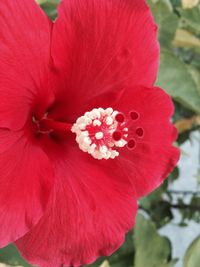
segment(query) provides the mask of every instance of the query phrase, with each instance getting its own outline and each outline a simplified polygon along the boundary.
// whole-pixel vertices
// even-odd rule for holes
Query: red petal
[[[52,52],[55,64],[61,72],[63,84],[60,84],[57,88],[57,96],[59,103],[54,112],[59,110],[66,116],[74,119],[76,115],[75,112],[80,116],[83,111],[83,104],[93,97],[97,97],[103,93],[117,91],[128,85],[133,86],[137,84],[142,84],[148,86],[152,86],[157,74],[159,55],[159,47],[156,35],[156,27],[149,9],[144,0],[109,0],[95,1],[75,0],[71,1],[63,0],[59,8],[59,16],[55,23],[53,31]]]
[[[33,103],[37,97],[37,103],[45,109],[47,105],[51,102],[52,94],[49,89],[48,75],[48,71],[50,55],[50,35],[52,26],[49,20],[39,7],[34,0],[18,0],[12,1],[8,0],[0,1],[0,56],[0,97],[1,101],[0,110],[0,126],[15,129],[15,130],[21,128],[24,124],[31,109],[36,103]]]
[[[49,202],[48,207],[44,216],[36,227],[21,239],[16,242],[17,246],[25,258],[33,264],[44,267],[77,266],[84,265],[93,262],[99,255],[109,255],[121,245],[124,239],[124,234],[134,225],[134,217],[137,209],[134,190],[131,189],[129,181],[124,178],[123,180],[118,179],[117,173],[114,169],[110,168],[111,162],[107,162],[105,166],[85,153],[81,152],[73,140],[69,145],[64,152],[66,156],[62,155],[63,160],[57,163],[55,173],[55,186]]]
[[[36,224],[42,215],[47,201],[52,181],[52,172],[50,163],[44,152],[37,146],[31,143],[29,139],[26,139],[22,132],[13,133],[8,130],[0,130],[0,170],[1,174],[0,179],[0,238],[0,247],[4,246],[11,242],[12,242],[24,235],[32,226]]]
[[[120,100],[111,106],[115,109],[124,112],[128,117],[129,111],[137,112],[138,117],[135,121],[135,129],[139,129],[140,137],[144,137],[140,141],[136,140],[136,148],[130,151],[124,147],[120,152],[120,156],[114,160],[102,161],[95,160],[89,155],[80,151],[73,137],[71,143],[68,139],[66,148],[56,156],[55,179],[55,185],[46,212],[40,222],[25,236],[15,242],[25,258],[32,263],[44,267],[59,267],[63,264],[67,266],[79,266],[93,262],[99,255],[109,255],[122,244],[124,234],[131,228],[136,210],[135,189],[138,197],[148,193],[157,187],[163,180],[176,164],[179,157],[179,150],[171,146],[177,134],[169,120],[173,112],[173,107],[171,99],[165,92],[158,88],[150,88],[136,87],[125,90]],[[56,151],[53,146],[53,154]]]
[[[138,87],[136,88],[130,88],[124,91],[124,93],[120,100],[113,105],[114,109],[124,112],[128,117],[130,111],[135,111],[140,114],[138,119],[132,123],[134,129],[137,129],[144,134],[144,138],[138,138],[136,148],[130,151],[125,148],[120,151],[120,157],[115,161],[118,161],[118,166],[119,170],[123,165],[123,171],[126,172],[135,187],[138,197],[146,195],[159,186],[176,165],[180,155],[179,149],[172,146],[173,141],[177,138],[177,132],[173,125],[169,122],[174,110],[171,98],[160,88],[148,88]]]

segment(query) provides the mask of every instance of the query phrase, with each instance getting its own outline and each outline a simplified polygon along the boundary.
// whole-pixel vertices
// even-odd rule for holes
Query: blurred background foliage
[[[161,61],[159,74],[157,84],[166,90],[173,98],[175,106],[174,122],[178,128],[179,134],[177,145],[181,145],[190,139],[192,132],[200,130],[200,0],[147,0],[159,27],[159,39],[161,46]],[[173,221],[174,213],[174,209],[180,213],[180,222],[178,222],[180,227],[188,227],[187,231],[191,231],[188,225],[190,221],[200,222],[200,193],[196,187],[194,191],[177,191],[170,190],[170,185],[179,179],[179,170],[177,167],[163,185],[157,190],[139,202],[139,215],[137,216],[136,225],[133,232],[129,233],[123,246],[115,253],[110,257],[101,259],[89,266],[100,267],[171,267],[176,266],[180,259],[173,258],[173,250],[169,239],[163,236],[159,233],[160,229]],[[18,266],[31,267],[21,257],[13,245],[0,250],[0,267],[4,267],[4,263],[13,266]],[[182,263],[184,267],[200,267],[200,237],[197,236],[188,248],[184,256],[182,254]],[[36,0],[41,6],[51,19],[55,19],[57,14],[56,9],[59,0]],[[200,184],[200,171],[196,178]],[[186,195],[190,195],[189,200],[185,201]]]

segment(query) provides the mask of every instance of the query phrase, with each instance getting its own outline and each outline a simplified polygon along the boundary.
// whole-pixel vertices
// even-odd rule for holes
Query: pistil
[[[44,118],[39,121],[36,122],[38,126],[40,132],[65,132],[63,133],[71,132],[72,124],[65,122],[61,122],[46,118]]]
[[[128,115],[118,111],[114,110],[110,107],[105,109],[101,108],[95,108],[91,111],[87,112],[82,116],[78,118],[75,123],[71,124],[72,123],[57,121],[48,117],[48,114],[45,114],[43,118],[37,120],[33,115],[32,120],[36,128],[38,134],[45,134],[49,135],[51,133],[61,133],[66,134],[70,132],[74,133],[76,136],[76,140],[81,150],[88,153],[96,159],[113,159],[119,156],[121,148],[125,147],[129,150],[135,150],[138,140],[140,143],[142,138],[143,139],[145,132],[138,122],[140,118],[140,114],[136,111],[133,110],[128,113]]]

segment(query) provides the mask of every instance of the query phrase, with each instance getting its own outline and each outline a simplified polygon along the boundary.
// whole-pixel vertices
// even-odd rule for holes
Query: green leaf
[[[121,246],[121,248],[116,251],[112,256],[108,257],[103,257],[91,265],[86,265],[89,267],[99,267],[106,258],[109,261],[110,267],[123,267],[121,266],[127,267],[132,266],[134,254],[134,248],[132,232],[130,232],[126,237],[125,243]]]
[[[174,267],[178,260],[176,259],[173,260],[169,263],[164,264],[161,266],[155,266],[158,267]]]
[[[196,8],[190,9],[179,9],[179,11],[186,24],[196,31],[199,32],[200,32],[200,8],[198,5]]]
[[[200,236],[196,238],[192,243],[188,249],[185,255],[184,260],[184,267],[199,267],[200,265]]]
[[[151,218],[156,224],[157,227],[161,227],[168,223],[169,223],[169,221],[173,219],[173,215],[171,209],[170,203],[166,201],[163,200],[163,194],[166,193],[167,185],[167,181],[164,182],[159,188],[147,196],[141,199],[140,198],[139,205],[140,209],[145,210]]]
[[[182,29],[177,29],[175,37],[173,41],[173,45],[174,47],[193,48],[197,50],[198,51],[200,51],[200,39],[198,38],[193,34],[186,30]]]
[[[14,245],[10,245],[2,249],[0,249],[0,262],[8,264],[12,266],[17,266],[19,265],[25,267],[33,267],[30,265],[22,258]]]
[[[135,267],[142,267],[146,266],[151,267],[165,267],[174,266],[175,261],[170,261],[171,255],[171,245],[169,241],[166,237],[160,236],[158,232],[157,231],[155,224],[151,221],[144,218],[145,217],[139,214],[137,217],[134,237],[136,250],[135,261]]]
[[[170,1],[174,8],[176,8],[182,6],[182,0],[170,0]]]
[[[134,254],[133,236],[132,232],[131,232],[126,236],[126,240],[122,247],[115,253],[110,257],[109,258],[110,267],[120,267],[124,266],[128,267],[132,265]]]
[[[191,74],[187,65],[174,55],[170,52],[164,49],[161,53],[161,60],[160,71],[158,77],[157,84],[164,89],[168,93],[178,102],[187,108],[195,112],[200,113],[200,95],[198,87],[195,82]]]
[[[141,198],[139,202],[142,208],[145,208],[143,209],[147,210],[151,209],[154,204],[155,204],[159,201],[162,200],[162,195],[165,191],[166,188],[163,186],[160,187],[150,194],[149,195],[142,198]]]
[[[148,2],[156,22],[158,24],[159,28],[159,40],[162,48],[163,47],[167,47],[171,46],[172,41],[174,37],[178,23],[178,18],[172,11],[172,7],[170,1],[166,0],[161,0],[157,1],[149,0]]]
[[[57,6],[60,1],[61,0],[37,0],[41,7],[46,13],[50,18],[54,20],[57,16]]]

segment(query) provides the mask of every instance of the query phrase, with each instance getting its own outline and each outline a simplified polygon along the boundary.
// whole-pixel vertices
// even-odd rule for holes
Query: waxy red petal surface
[[[81,0],[62,0],[59,9],[59,15],[54,26],[52,36],[52,55],[54,59],[54,64],[60,71],[58,78],[60,83],[56,91],[56,95],[58,103],[55,108],[53,114],[57,119],[59,115],[63,119],[67,117],[72,121],[83,114],[87,102],[93,98],[97,98],[104,93],[114,92],[118,92],[124,87],[138,85],[151,86],[155,80],[158,68],[159,58],[159,45],[157,39],[157,28],[154,22],[150,11],[144,0],[105,0],[99,1],[93,0],[89,1]]]
[[[130,118],[130,112],[135,111],[139,114],[139,118],[135,121],[132,122],[132,126],[130,128],[130,132],[135,133],[134,138],[136,138],[136,146],[134,150],[128,150],[124,147],[120,153],[120,157],[115,161],[119,163],[118,168],[126,172],[133,184],[137,193],[138,198],[147,194],[156,189],[173,169],[175,167],[180,156],[180,152],[178,148],[174,147],[173,144],[177,137],[177,131],[170,121],[174,111],[173,103],[170,96],[165,93],[162,89],[156,87],[152,88],[146,88],[141,86],[134,88],[127,88],[121,96],[120,100],[113,104],[113,108],[122,112]],[[138,129],[142,129],[144,136],[142,137],[137,137],[136,130]]]
[[[13,130],[17,130],[23,127],[33,108],[40,105],[40,111],[38,108],[38,115],[44,112],[53,99],[53,94],[50,88],[49,76],[50,56],[50,43],[52,23],[35,2],[34,0],[17,0],[13,1],[7,0],[2,0],[0,3],[0,23],[1,27],[0,32],[0,98],[1,102],[0,109],[0,127],[5,127]]]
[[[179,151],[171,145],[176,137],[176,131],[169,121],[174,111],[171,99],[160,88],[151,88],[156,78],[159,60],[159,47],[156,36],[157,30],[149,9],[143,0],[63,0],[59,8],[59,15],[54,26],[33,0],[2,0],[0,4],[0,97],[1,101],[0,112],[0,167],[1,173],[0,182],[2,190],[0,197],[0,222],[3,229],[0,233],[1,246],[20,238],[16,243],[25,258],[34,264],[44,267],[78,266],[90,263],[101,255],[109,255],[123,243],[125,233],[133,227],[137,204],[137,198],[145,195],[160,185],[169,172],[173,169],[179,157]],[[58,121],[74,123],[78,117],[96,107],[106,108],[110,106],[128,116],[130,111],[138,112],[139,118],[130,128],[132,133],[137,131],[141,138],[135,139],[135,147],[132,151],[125,148],[120,149],[120,155],[116,160],[102,161],[96,160],[79,149],[73,134],[69,133],[51,138],[47,135],[34,137],[31,121],[47,114]]]
[[[22,254],[27,260],[33,264],[45,267],[58,267],[63,265],[68,266],[79,266],[91,263],[98,257],[102,255],[109,255],[119,247],[124,242],[124,234],[130,230],[134,223],[134,219],[137,207],[134,188],[132,188],[129,180],[125,178],[122,180],[117,176],[118,170],[113,170],[111,163],[103,164],[103,162],[95,160],[90,156],[80,150],[75,143],[72,136],[70,143],[70,150],[67,146],[62,150],[63,155],[59,153],[56,157],[55,162],[55,184],[45,213],[43,217],[36,227],[16,243]]]
[[[173,107],[171,99],[164,91],[158,88],[151,88],[138,87],[125,89],[120,101],[111,103],[111,106],[127,115],[130,111],[135,110],[140,114],[140,118],[130,127],[131,131],[141,126],[144,131],[144,138],[136,141],[136,148],[130,151],[126,148],[121,148],[119,157],[114,160],[95,160],[89,155],[79,150],[73,136],[69,137],[68,144],[70,148],[66,147],[65,151],[59,153],[55,160],[55,184],[46,213],[37,226],[24,237],[16,242],[23,256],[33,264],[38,264],[43,267],[58,267],[63,265],[70,266],[80,266],[93,262],[99,255],[110,255],[122,242],[124,234],[132,227],[134,222],[133,217],[136,211],[136,200],[135,196],[140,197],[150,192],[161,184],[166,176],[175,166],[179,157],[179,150],[172,146],[175,136],[175,130],[169,120],[173,112]],[[45,245],[44,240],[49,240]],[[134,100],[130,100],[134,95]],[[54,146],[51,151],[55,151]],[[41,239],[37,240],[39,235]]]
[[[1,129],[0,132],[0,171],[1,169],[0,183],[0,247],[5,246],[9,243],[14,241],[22,236],[32,228],[39,220],[43,214],[48,198],[52,183],[53,176],[53,172],[50,161],[42,149],[33,142],[22,132],[18,132],[14,133],[9,130]]]

